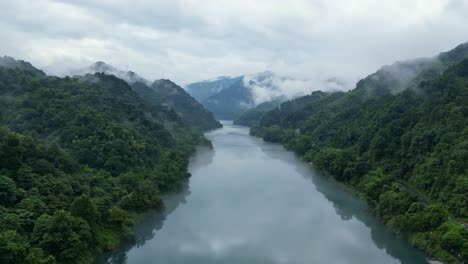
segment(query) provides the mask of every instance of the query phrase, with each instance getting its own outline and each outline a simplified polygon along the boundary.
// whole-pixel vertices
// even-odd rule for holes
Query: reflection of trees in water
[[[295,170],[306,179],[311,179],[315,187],[326,199],[332,203],[336,213],[341,219],[346,221],[350,220],[354,217],[367,226],[370,230],[372,239],[375,245],[381,249],[385,249],[388,254],[404,263],[413,264],[426,263],[424,255],[410,246],[409,243],[397,237],[393,234],[369,212],[368,207],[365,202],[358,197],[342,189],[338,184],[331,182],[325,177],[305,163],[300,160],[295,154],[289,151],[285,151],[281,145],[264,142],[259,142],[259,146],[263,153],[273,159],[281,160],[290,164],[294,165]]]
[[[312,180],[318,192],[320,192],[328,201],[332,202],[334,208],[337,214],[344,220],[349,220],[354,217],[370,229],[371,238],[376,246],[381,249],[384,249],[389,255],[405,264],[418,264],[427,263],[423,254],[415,249],[406,241],[398,237],[392,233],[370,213],[366,204],[366,203],[354,195],[343,190],[335,183],[329,181],[324,177],[320,176],[317,172],[312,169],[310,169],[308,174],[301,174],[304,176]]]
[[[127,262],[127,253],[133,248],[142,246],[149,240],[153,239],[157,231],[161,229],[167,217],[181,204],[186,202],[186,197],[191,194],[188,180],[182,187],[180,191],[176,193],[165,195],[163,198],[165,206],[165,210],[162,212],[154,212],[145,216],[143,221],[134,228],[135,236],[131,241],[126,241],[121,244],[119,248],[111,252],[106,253],[96,259],[94,263],[97,264],[123,264]]]

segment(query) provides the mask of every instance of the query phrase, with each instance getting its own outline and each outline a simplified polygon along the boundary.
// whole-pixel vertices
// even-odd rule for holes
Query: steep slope
[[[214,119],[213,115],[179,86],[169,80],[158,80],[152,83],[133,72],[128,71],[128,72],[119,70],[103,62],[98,62],[83,70],[85,72],[102,72],[114,75],[124,80],[144,99],[155,106],[162,105],[174,110],[183,120],[193,128],[200,131],[205,131],[220,127],[222,127],[220,123]]]
[[[244,79],[242,78],[233,83],[230,87],[226,88],[218,93],[213,95],[202,101],[202,104],[209,110],[219,119],[233,120],[243,112],[248,109],[254,106],[254,102],[252,93],[250,89],[246,87],[244,83]]]
[[[369,96],[374,96],[383,95],[388,93],[395,94],[404,90],[418,86],[421,81],[433,79],[441,74],[451,65],[461,62],[463,59],[468,58],[468,43],[464,43],[449,51],[430,58],[423,58],[398,62],[388,66],[384,66],[376,72],[368,76],[357,83],[356,87],[360,89],[364,89]]]
[[[260,73],[245,75],[240,78],[230,86],[211,96],[202,101],[202,104],[208,109],[213,112],[218,119],[225,119],[234,120],[247,110],[255,107],[261,104],[271,101],[285,101],[288,99],[296,98],[308,94],[313,90],[313,86],[320,87],[328,91],[337,89],[341,90],[345,84],[336,78],[330,78],[322,81],[314,82],[309,79],[296,79],[285,76],[281,76],[269,71],[265,71]],[[265,104],[249,113],[254,114],[250,118],[256,116],[257,111],[269,104]]]
[[[421,82],[435,79],[441,75],[447,68],[468,58],[468,43],[464,43],[447,52],[443,52],[438,55],[431,58],[426,58],[394,63],[393,65],[383,67],[376,72],[359,81],[356,85],[356,89],[352,90],[346,94],[340,93],[334,93],[324,101],[317,101],[317,95],[325,95],[315,92],[310,96],[304,96],[283,104],[280,108],[265,114],[260,123],[263,126],[272,126],[276,125],[291,126],[288,122],[309,116],[321,110],[325,104],[330,110],[329,113],[333,112],[339,112],[346,116],[352,116],[368,100],[375,100],[381,97],[397,94],[408,89],[415,89]]]
[[[190,84],[185,87],[185,90],[198,101],[201,102],[213,95],[229,87],[234,83],[243,78],[243,76],[233,77],[222,76],[213,80],[207,81],[203,81]]]
[[[344,93],[340,92],[329,93],[320,91],[316,91],[306,96],[296,98],[285,102],[285,100],[281,99],[261,104],[244,112],[235,122],[241,125],[255,126],[260,123],[264,126],[280,123],[284,121],[289,123],[289,121],[285,119],[290,119],[294,120],[302,118],[312,112],[316,111],[329,102],[338,98],[344,95]],[[328,98],[324,100],[326,96]]]
[[[355,90],[346,93],[315,95],[303,99],[309,103],[295,110],[284,109],[287,103],[265,115],[257,127],[252,128],[251,133],[270,141],[281,142],[318,168],[327,172],[337,180],[352,186],[361,192],[373,207],[377,215],[394,231],[407,238],[415,245],[432,255],[454,263],[468,258],[468,233],[465,228],[450,216],[466,221],[468,217],[468,126],[468,58],[460,63],[450,67],[442,75],[436,74],[431,67],[427,68],[410,80],[406,76],[405,86],[426,78],[434,79],[415,86],[408,86],[400,93],[401,82],[393,89],[394,82],[378,83],[372,76],[363,80]],[[466,44],[438,57],[451,56],[451,61],[460,61],[467,54],[459,51],[466,48]],[[369,86],[370,80],[379,86]],[[376,92],[371,97],[369,91]],[[435,74],[426,75],[429,71]]]
[[[91,73],[104,73],[108,75],[113,75],[121,79],[126,81],[127,83],[132,84],[136,82],[140,82],[149,85],[152,83],[134,72],[130,71],[124,71],[116,68],[102,61],[98,61],[90,66],[76,71],[75,74],[80,75],[85,75]]]
[[[131,237],[132,215],[152,209],[160,210],[163,206],[161,198],[162,193],[178,190],[190,175],[187,170],[188,158],[196,144],[205,141],[200,134],[193,133],[174,111],[162,106],[156,107],[142,99],[127,83],[118,78],[100,73],[76,78],[59,78],[36,74],[18,67],[10,68],[0,67],[0,262],[5,264],[22,263],[92,263],[94,255],[117,246],[120,240]]]
[[[270,101],[262,103],[258,105],[243,112],[239,117],[234,120],[234,124],[239,125],[247,126],[251,126],[257,124],[257,122],[261,120],[264,115],[268,112],[280,106],[281,102],[285,101],[284,100],[278,99],[276,100]]]
[[[206,109],[192,97],[181,87],[169,80],[165,79],[153,81],[150,87],[156,93],[147,99],[151,98],[152,102],[156,102],[168,107],[172,108],[185,120],[193,127],[203,131],[218,128],[222,126],[219,121],[216,120],[211,112]]]

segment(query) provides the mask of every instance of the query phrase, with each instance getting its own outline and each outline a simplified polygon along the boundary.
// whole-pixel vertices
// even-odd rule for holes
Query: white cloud
[[[265,72],[258,74],[251,74],[245,75],[243,81],[245,86],[251,90],[253,97],[254,105],[258,105],[264,102],[271,101],[277,99],[283,100],[290,99],[309,94],[314,91],[320,90],[323,91],[330,91],[345,90],[351,84],[347,84],[340,80],[335,78],[323,79],[323,77],[317,76],[312,79],[296,79],[277,75],[271,72]]]
[[[128,68],[149,79],[170,78],[181,84],[223,75],[238,75],[269,70],[295,78],[322,81],[334,76],[350,84],[374,71],[379,67],[397,60],[433,55],[468,40],[468,3],[463,0],[399,0],[387,1],[365,0],[288,0],[238,0],[234,1],[204,0],[162,0],[158,1],[142,0],[135,1],[113,0],[99,1],[83,0],[54,1],[50,0],[26,1],[0,1],[0,53],[27,60],[52,73],[62,74],[66,69],[80,67],[100,59],[121,68]],[[311,83],[316,87],[323,84]]]

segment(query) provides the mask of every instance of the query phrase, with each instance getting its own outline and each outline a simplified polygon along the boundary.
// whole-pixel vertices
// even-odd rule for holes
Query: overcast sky
[[[271,70],[279,74],[300,78],[326,78],[335,77],[352,83],[376,70],[381,66],[399,60],[434,55],[468,40],[468,0],[342,0],[173,0],[78,0],[60,1],[38,0],[0,0],[0,53],[29,61],[52,74],[62,74],[68,71],[101,60],[120,68],[132,70],[149,79],[169,78],[182,85],[204,79],[209,79],[222,75],[236,75]]]

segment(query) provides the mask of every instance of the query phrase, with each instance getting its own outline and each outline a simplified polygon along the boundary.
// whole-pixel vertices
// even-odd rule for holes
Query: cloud
[[[258,74],[251,74],[245,75],[243,79],[244,85],[251,90],[253,97],[254,105],[258,105],[264,102],[271,101],[276,99],[283,100],[290,99],[309,94],[314,91],[320,90],[323,91],[341,91],[351,86],[336,78],[323,79],[323,77],[317,76],[307,79],[296,79],[289,77],[280,76],[269,71]]]
[[[50,0],[27,1],[0,1],[0,53],[27,60],[53,74],[64,74],[69,69],[83,67],[97,61],[105,61],[119,68],[133,70],[148,79],[170,78],[182,85],[199,80],[208,79],[221,75],[239,75],[270,70],[281,75],[321,82],[330,78],[337,78],[351,84],[382,66],[397,60],[433,55],[468,40],[468,4],[462,0],[401,0],[385,1],[363,0],[291,0],[286,2],[278,0],[197,1],[193,0],[138,0],[134,1],[114,0],[99,1],[83,0],[54,1]],[[310,83],[320,87],[323,83]]]

